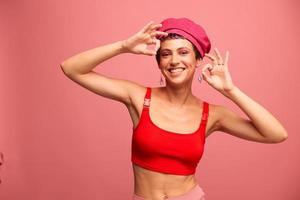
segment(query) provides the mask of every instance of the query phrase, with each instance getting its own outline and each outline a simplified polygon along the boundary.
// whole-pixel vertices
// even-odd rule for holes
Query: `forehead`
[[[162,42],[161,42],[160,46],[161,50],[167,49],[174,50],[178,49],[179,48],[187,48],[192,50],[193,47],[191,42],[186,39],[168,39],[166,40]]]

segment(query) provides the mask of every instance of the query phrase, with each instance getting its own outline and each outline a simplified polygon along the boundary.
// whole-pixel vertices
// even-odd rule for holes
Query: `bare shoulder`
[[[209,111],[208,126],[207,136],[220,129],[220,121],[224,107],[225,106],[209,103],[208,101],[209,105]]]
[[[141,113],[141,112],[143,105],[144,100],[147,90],[147,86],[144,86],[140,84],[139,84],[135,86],[134,91],[133,89],[130,95],[131,103],[131,105],[128,105],[132,107]],[[156,96],[158,100],[162,100],[160,97],[160,93],[161,87],[152,87],[148,86],[150,89],[151,87],[151,97]]]
[[[132,90],[131,90],[129,95],[130,97],[130,102],[129,104],[125,104],[128,110],[131,117],[133,123],[133,127],[136,127],[138,123],[141,116],[142,111],[143,107],[144,98],[147,90],[147,87],[140,84],[136,85],[135,86]]]
[[[147,87],[143,85],[139,84],[136,84],[132,89],[130,92],[129,97],[130,95],[130,99],[131,105],[129,106],[134,106],[141,102],[143,102],[144,97],[146,93]]]
[[[232,109],[225,107],[227,106],[212,104],[210,104],[210,108],[211,112],[209,113],[214,117],[212,117],[214,121],[213,131],[224,131],[222,125],[223,127],[224,121],[228,121],[231,119],[230,117],[238,118],[238,115],[231,110]]]

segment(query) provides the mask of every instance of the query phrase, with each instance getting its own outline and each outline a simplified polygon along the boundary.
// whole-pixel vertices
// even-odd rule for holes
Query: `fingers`
[[[156,24],[152,26],[151,25],[149,31],[152,31],[161,27],[162,27],[162,24]]]
[[[205,73],[205,70],[207,70],[211,71],[213,68],[214,67],[209,64],[206,64],[202,69],[202,73],[203,79],[210,83],[211,82],[211,78]]]
[[[211,61],[212,59],[213,64],[217,65],[218,64],[217,59],[216,57],[210,54],[205,53],[205,56],[209,58]]]
[[[215,67],[211,66],[213,65],[207,64],[202,68],[202,73],[204,73],[206,69],[210,71]]]
[[[162,24],[155,24],[153,23],[155,22],[151,21],[145,25],[141,30],[139,33],[145,35],[143,34],[147,35],[145,37],[143,36],[146,40],[146,44],[155,44],[155,48],[154,50],[150,50],[148,49],[144,50],[143,54],[153,56],[151,55],[155,55],[157,50],[160,48],[160,40],[157,39],[157,36],[166,36],[169,34],[166,32],[158,31],[156,30],[162,26]]]
[[[226,50],[225,60],[223,63],[223,59],[218,49],[216,48],[214,48],[214,49],[216,56],[214,56],[210,54],[205,53],[205,56],[209,58],[209,59],[213,61],[213,64],[218,65],[227,65],[228,63],[229,56],[229,52],[227,51]]]
[[[142,53],[146,55],[147,55],[151,56],[156,55],[156,51],[147,49],[145,49]]]
[[[155,38],[156,43],[155,41],[155,52],[157,52],[157,51],[160,47],[160,40],[156,39]]]
[[[206,54],[205,52],[205,56],[207,56],[211,61],[212,59],[213,63],[217,65],[218,64],[223,64],[223,61],[221,56],[218,50],[216,49],[218,48],[214,48],[214,49],[216,56],[210,55],[212,54]]]
[[[151,21],[145,25],[142,29],[141,32],[147,32],[150,27],[150,26],[155,22]]]
[[[160,42],[159,40],[154,37],[150,37],[146,42],[147,45],[157,44],[158,40]]]
[[[145,34],[149,34],[150,36],[150,40],[147,41],[147,44],[156,44],[157,42],[156,43],[156,38],[159,38],[159,36],[167,36],[168,34],[167,32],[157,31],[156,29],[160,28],[163,25],[161,24],[154,24],[153,20],[152,22],[151,20],[140,32],[140,33]]]
[[[153,20],[152,22],[151,20],[146,26],[145,25],[141,31],[142,33],[146,33],[152,31],[161,27],[163,25],[161,24],[154,24]]]
[[[214,48],[214,50],[217,56],[218,60],[218,64],[223,64],[223,60],[220,54],[220,53],[217,48]]]
[[[156,39],[157,38],[153,38],[150,40],[151,41],[147,43],[148,45],[155,44],[155,46],[154,50],[148,49],[147,48],[143,50],[142,54],[143,52],[143,54],[151,56],[156,55],[157,51],[160,47],[160,40]]]
[[[152,37],[156,37],[158,35],[162,36],[166,36],[169,34],[167,32],[157,31],[153,32],[149,35]]]
[[[228,63],[229,55],[229,51],[226,51],[225,60],[225,64],[227,67]]]

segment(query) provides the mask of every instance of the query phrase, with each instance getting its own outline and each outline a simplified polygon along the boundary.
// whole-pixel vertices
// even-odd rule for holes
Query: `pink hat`
[[[199,25],[195,23],[191,20],[187,18],[167,18],[161,22],[162,25],[163,26],[156,30],[171,33],[175,33],[185,37],[187,39],[197,48],[202,58],[203,58],[205,53],[209,53],[209,52],[211,48],[211,44],[209,39],[204,29]],[[157,36],[158,39],[162,37],[163,36]]]

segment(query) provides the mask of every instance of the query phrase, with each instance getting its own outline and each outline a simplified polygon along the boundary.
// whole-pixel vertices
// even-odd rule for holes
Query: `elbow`
[[[65,62],[62,62],[62,64],[61,62],[59,66],[63,69],[65,64]]]
[[[61,69],[65,75],[69,77],[74,77],[72,76],[77,75],[83,74],[85,73],[79,72],[74,69],[75,67],[69,63],[66,62],[68,61],[65,61],[61,63],[60,66]]]
[[[275,140],[274,143],[280,143],[285,141],[286,139],[287,141],[288,135],[286,131],[285,131],[281,133],[280,132],[278,139]]]
[[[65,62],[61,62],[63,63],[60,63],[60,67],[63,72],[65,72],[65,68],[64,65],[65,67]]]
[[[60,67],[63,72],[67,77],[68,75],[69,77],[70,73],[66,68],[67,68],[65,62],[62,62],[60,65]]]
[[[60,63],[60,66],[62,69],[65,68],[66,64],[66,61],[64,61]]]
[[[262,143],[280,143],[285,141],[286,139],[287,141],[288,135],[286,131],[278,133],[277,133],[272,136],[274,137],[264,137],[264,142]]]
[[[60,63],[61,70],[62,69],[66,68],[66,62],[64,61]]]
[[[282,135],[281,143],[282,142],[284,141],[287,140],[288,136],[288,133],[285,131]]]

